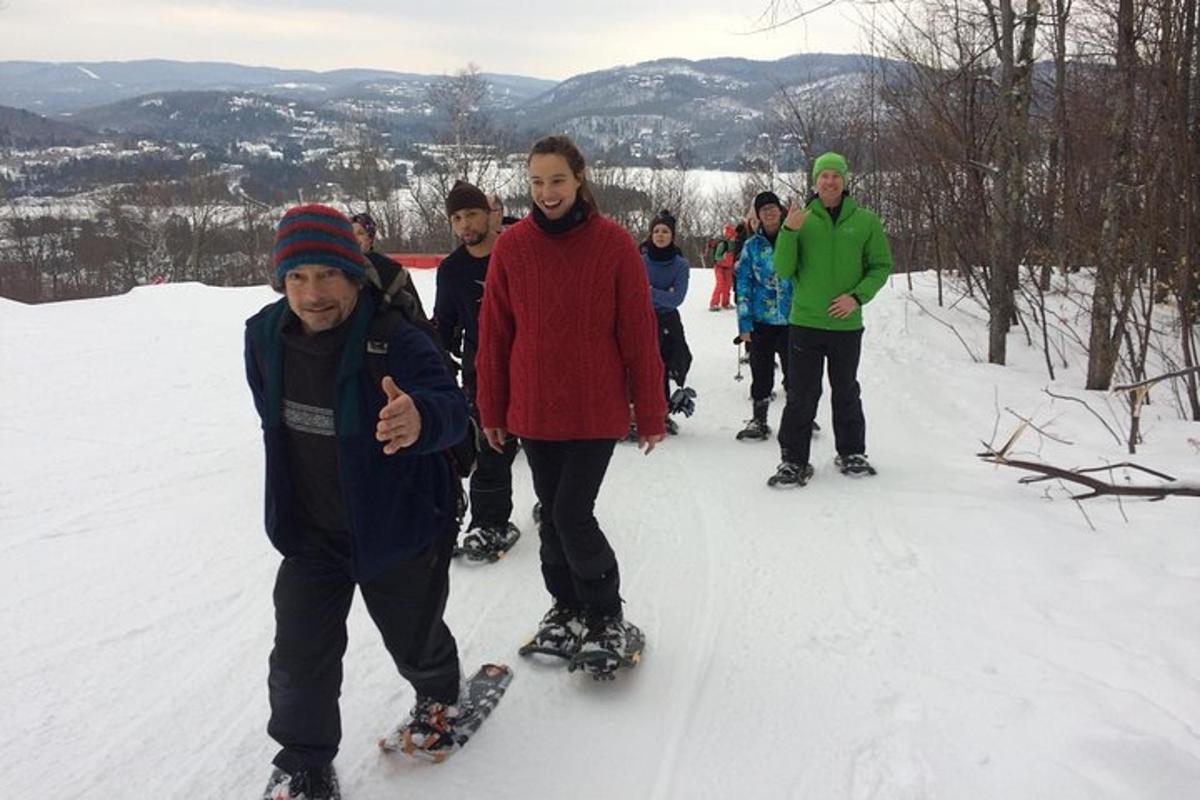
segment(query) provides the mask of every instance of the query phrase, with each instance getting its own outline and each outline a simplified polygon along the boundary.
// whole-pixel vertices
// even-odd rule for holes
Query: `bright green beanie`
[[[826,170],[833,170],[840,174],[844,181],[847,179],[848,167],[845,157],[837,153],[830,151],[821,155],[813,162],[812,175],[812,179],[815,184],[820,173]]]

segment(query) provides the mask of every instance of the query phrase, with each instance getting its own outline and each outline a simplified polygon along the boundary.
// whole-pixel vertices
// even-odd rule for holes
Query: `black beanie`
[[[350,217],[351,223],[360,225],[371,241],[375,240],[377,233],[377,224],[368,212],[359,212]]]
[[[669,228],[673,240],[676,234],[676,220],[669,210],[663,209],[652,219],[649,228],[651,235],[655,227],[661,224]]]
[[[490,213],[490,206],[484,193],[477,187],[463,180],[458,180],[451,189],[446,199],[446,210],[447,216],[452,216],[455,212],[466,209],[478,208]]]
[[[756,195],[753,202],[753,205],[756,217],[758,217],[762,208],[768,205],[774,204],[783,212],[783,206],[778,196],[773,191],[763,191]]]

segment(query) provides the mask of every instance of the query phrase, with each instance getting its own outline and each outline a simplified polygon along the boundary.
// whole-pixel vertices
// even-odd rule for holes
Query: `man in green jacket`
[[[792,203],[775,246],[773,266],[779,278],[791,281],[794,287],[789,318],[789,379],[787,400],[778,437],[781,448],[781,465],[767,483],[772,486],[803,486],[814,473],[809,459],[812,430],[821,390],[823,365],[827,359],[832,398],[832,412],[838,468],[848,475],[875,475],[865,455],[865,424],[857,375],[863,330],[861,307],[876,295],[893,268],[890,248],[878,216],[857,204],[844,189],[848,168],[845,157],[828,151],[814,161],[812,175],[817,191],[805,207]]]

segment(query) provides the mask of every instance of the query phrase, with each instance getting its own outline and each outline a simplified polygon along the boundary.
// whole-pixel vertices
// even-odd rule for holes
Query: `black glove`
[[[679,387],[672,394],[668,402],[668,413],[673,414],[682,413],[685,417],[689,417],[695,412],[695,399],[697,395],[696,391],[689,387]]]

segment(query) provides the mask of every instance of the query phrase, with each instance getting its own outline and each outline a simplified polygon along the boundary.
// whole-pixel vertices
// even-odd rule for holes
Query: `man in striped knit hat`
[[[460,714],[460,669],[455,640],[442,619],[448,592],[448,567],[456,533],[454,476],[442,452],[463,437],[467,424],[466,403],[428,334],[400,319],[381,340],[370,333],[377,302],[365,286],[364,262],[349,220],[331,207],[308,205],[289,209],[277,228],[273,257],[275,287],[285,295],[247,321],[244,364],[266,444],[266,533],[282,556],[274,587],[276,630],[269,662],[270,736],[281,745],[264,799],[335,798],[339,794],[332,764],[341,736],[338,702],[347,637],[346,620],[357,585],[399,673],[415,687],[417,702],[404,726],[414,747],[442,758],[456,747],[453,727]],[[386,358],[386,377],[377,383],[367,361]]]

